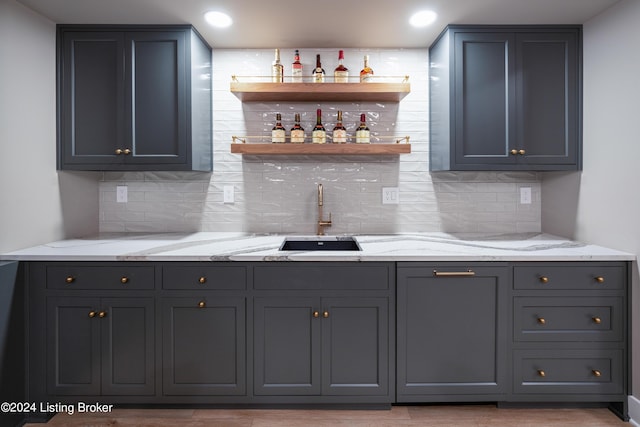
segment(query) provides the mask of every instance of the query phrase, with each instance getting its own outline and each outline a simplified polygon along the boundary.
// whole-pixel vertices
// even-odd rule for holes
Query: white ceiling
[[[447,24],[582,24],[620,0],[212,0],[16,0],[57,23],[83,24],[193,24],[213,48],[359,48],[428,47]],[[408,19],[413,12],[428,8],[438,13],[438,20],[429,28],[417,29],[408,26]],[[220,10],[231,15],[235,25],[226,29],[214,29],[204,22],[203,13],[209,10]]]

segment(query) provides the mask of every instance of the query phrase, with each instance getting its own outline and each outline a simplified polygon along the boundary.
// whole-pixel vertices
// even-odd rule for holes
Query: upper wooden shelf
[[[254,155],[394,155],[411,153],[411,145],[406,143],[398,144],[382,144],[378,143],[366,144],[259,144],[231,143],[231,153]]]
[[[321,83],[307,82],[298,83],[292,82],[277,83],[269,82],[251,81],[243,82],[234,77],[230,84],[230,89],[232,93],[244,102],[292,101],[292,102],[311,101],[323,102],[327,101],[340,102],[397,102],[410,93],[410,84],[407,76],[403,79],[396,77],[396,81],[385,81],[365,83],[355,82],[342,83],[326,82]]]

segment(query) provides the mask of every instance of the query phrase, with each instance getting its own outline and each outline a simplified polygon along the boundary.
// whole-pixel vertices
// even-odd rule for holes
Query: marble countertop
[[[271,235],[213,232],[191,233],[129,234],[107,234],[85,238],[64,240],[3,254],[0,254],[0,260],[39,261],[628,261],[637,259],[635,255],[599,246],[564,239],[553,235],[533,233],[517,234],[469,234],[423,233],[383,235],[354,235],[362,250],[358,251],[284,251],[278,250],[286,236],[312,240],[316,236]],[[327,239],[342,239],[342,236],[328,236]]]

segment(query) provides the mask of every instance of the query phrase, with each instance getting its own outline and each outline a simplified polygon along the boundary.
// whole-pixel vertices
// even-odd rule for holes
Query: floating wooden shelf
[[[284,83],[247,82],[232,81],[229,86],[232,93],[244,102],[294,101],[295,102],[308,101],[327,102],[325,101],[342,102],[398,102],[410,92],[410,86],[409,82],[393,83],[382,82],[364,83]]]
[[[406,143],[390,144],[375,143],[369,144],[290,144],[255,143],[253,144],[231,143],[231,153],[255,155],[387,155],[406,154],[411,152],[411,145]]]

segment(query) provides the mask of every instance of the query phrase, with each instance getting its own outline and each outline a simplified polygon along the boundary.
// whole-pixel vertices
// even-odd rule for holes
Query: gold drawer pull
[[[206,303],[204,301],[200,301],[198,304],[199,309],[200,308],[204,308],[206,307]]]
[[[519,151],[518,149],[518,154],[521,155],[525,155],[526,151],[524,149],[520,149]]]
[[[88,313],[88,317],[90,318],[94,318],[95,317],[97,313],[95,311],[91,311]]]
[[[100,311],[98,314],[99,318],[103,318],[107,316],[107,313],[104,311]]]
[[[593,279],[598,283],[604,283],[605,281],[604,277],[600,276],[598,276]]]
[[[328,311],[324,311],[323,314],[323,318],[327,318],[329,317],[329,313]]]
[[[125,276],[123,276],[122,278],[121,276],[120,282],[123,284],[127,284],[129,282],[129,278]]]
[[[545,325],[546,323],[546,322],[545,318],[538,318],[537,321],[537,323],[541,325]]]
[[[313,318],[319,318],[319,314],[320,315],[318,311],[314,311],[312,315],[313,315]]]
[[[511,151],[510,149],[510,154],[512,155],[516,155],[518,154],[518,150],[514,149],[512,149]]]
[[[549,278],[546,276],[540,276],[539,279],[540,282],[544,284],[548,283],[549,282]]]
[[[470,277],[475,276],[475,272],[472,270],[462,271],[442,272],[435,270],[433,270],[433,275],[436,277]]]
[[[67,276],[65,280],[66,283],[69,284],[70,284],[76,281],[75,277],[71,276]]]
[[[596,377],[601,377],[602,375],[601,371],[597,370],[593,369],[595,370],[592,370],[592,374]]]
[[[547,376],[546,375],[545,371],[541,370],[537,370],[537,372],[538,376],[543,377]]]
[[[597,317],[593,317],[592,319],[595,324],[601,324],[602,320],[601,318],[596,316]]]
[[[201,276],[198,280],[199,283],[201,284],[205,284],[207,280],[205,276]]]

